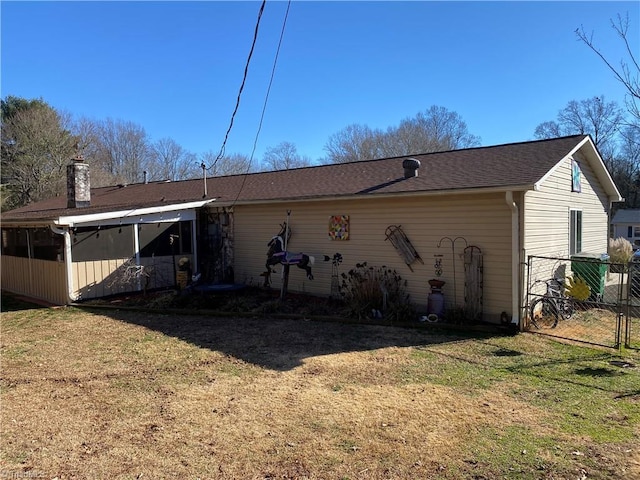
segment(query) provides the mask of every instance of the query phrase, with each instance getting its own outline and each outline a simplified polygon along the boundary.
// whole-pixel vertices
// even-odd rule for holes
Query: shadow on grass
[[[201,314],[167,313],[118,309],[101,309],[93,311],[116,320],[141,326],[187,342],[198,347],[222,352],[246,362],[277,371],[287,371],[302,365],[306,358],[355,351],[370,351],[387,347],[424,346],[456,341],[471,336],[443,331],[427,331],[413,328],[314,320],[266,317],[262,318],[238,316],[223,317]],[[487,338],[491,336],[485,333],[478,333],[474,338]],[[93,309],[87,305],[86,310]]]
[[[36,309],[43,308],[48,308],[50,305],[44,303],[39,301],[11,293],[3,291],[2,290],[0,298],[0,312],[6,312]]]

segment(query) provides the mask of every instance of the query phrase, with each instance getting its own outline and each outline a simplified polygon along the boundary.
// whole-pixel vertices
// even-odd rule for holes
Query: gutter
[[[64,243],[65,249],[64,258],[66,270],[66,279],[68,300],[74,302],[78,300],[78,297],[75,293],[73,285],[73,278],[71,244],[71,240],[69,230],[60,228],[50,224],[50,228],[53,233],[61,235],[64,237]]]
[[[519,302],[520,296],[520,278],[519,274],[520,258],[519,212],[519,209],[513,198],[513,191],[507,191],[505,194],[505,200],[511,212],[511,249],[512,253],[511,266],[511,274],[512,280],[511,293],[512,303],[511,307],[512,313],[512,318],[511,323],[515,323],[521,327]]]
[[[137,219],[142,216],[154,214],[158,214],[188,210],[199,208],[216,200],[214,199],[207,199],[209,200],[198,201],[179,204],[166,205],[153,207],[137,208],[125,210],[109,211],[101,213],[61,216],[54,222],[58,225],[74,226],[77,224],[85,224],[91,222],[101,222],[111,220],[133,219]]]
[[[359,192],[344,194],[338,194],[283,198],[244,200],[217,200],[216,205],[220,207],[230,207],[238,205],[245,205],[288,204],[296,202],[350,201],[359,201],[365,199],[376,199],[399,198],[414,197],[418,196],[423,197],[432,197],[465,194],[463,195],[505,193],[509,191],[523,191],[534,190],[537,188],[536,184],[522,184],[497,187],[481,187],[454,189],[410,191],[389,193],[364,194]]]

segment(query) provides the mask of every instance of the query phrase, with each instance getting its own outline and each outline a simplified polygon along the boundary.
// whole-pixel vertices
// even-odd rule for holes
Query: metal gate
[[[526,330],[537,333],[573,341],[613,348],[619,348],[623,345],[627,348],[640,349],[640,264],[611,264],[606,257],[598,258],[573,257],[569,258],[529,256],[527,264]]]

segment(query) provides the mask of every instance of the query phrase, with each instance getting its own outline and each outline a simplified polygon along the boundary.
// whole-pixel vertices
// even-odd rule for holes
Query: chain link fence
[[[640,263],[618,264],[609,262],[607,255],[597,256],[573,256],[569,258],[530,256],[527,263],[527,316],[526,329],[532,332],[574,341],[612,348],[622,347],[640,349]]]
[[[633,349],[640,350],[640,262],[632,262],[629,267],[628,271],[627,294],[627,311],[625,312],[627,319],[624,331],[624,341],[625,347]]]

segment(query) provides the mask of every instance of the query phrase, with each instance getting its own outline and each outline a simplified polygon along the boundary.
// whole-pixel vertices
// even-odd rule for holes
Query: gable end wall
[[[583,229],[582,234],[582,251],[592,253],[606,253],[608,245],[608,198],[589,163],[580,153],[576,152],[574,158],[579,162],[581,171],[581,192],[571,192],[571,159],[567,158],[541,186],[540,191],[528,191],[525,195],[525,250],[528,255],[563,257],[569,257],[569,235],[570,209],[582,210]]]

